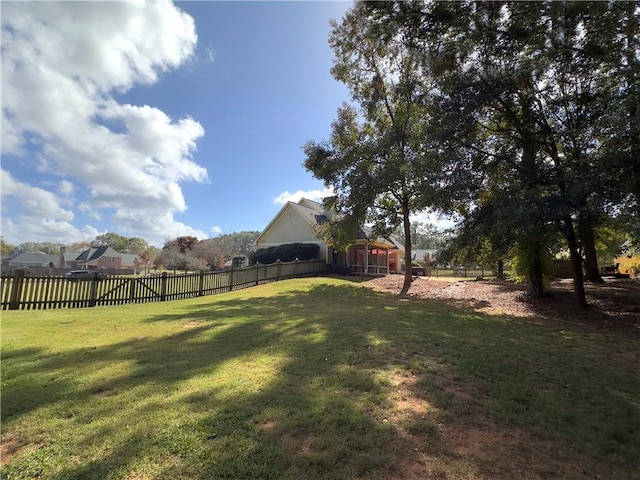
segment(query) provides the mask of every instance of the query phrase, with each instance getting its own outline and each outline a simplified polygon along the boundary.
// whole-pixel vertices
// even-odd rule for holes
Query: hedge
[[[270,264],[278,261],[288,262],[298,260],[302,261],[315,259],[319,257],[320,248],[318,244],[298,243],[292,243],[259,249],[251,255],[250,260],[251,264],[259,263],[264,264]]]

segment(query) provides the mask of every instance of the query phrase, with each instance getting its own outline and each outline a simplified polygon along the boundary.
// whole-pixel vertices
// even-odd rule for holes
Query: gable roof
[[[135,266],[136,259],[137,260],[139,260],[139,256],[136,254],[131,254],[119,253],[118,256],[120,256],[121,260],[121,267],[130,266]]]
[[[287,202],[276,215],[255,240],[255,244],[262,242],[269,232],[289,211],[293,211],[309,225],[311,229],[316,226],[328,222],[334,215],[326,209],[324,204],[303,197],[299,202]],[[378,237],[372,242],[393,245],[392,249],[404,250],[403,246],[393,237]],[[363,240],[371,237],[372,230],[369,226],[364,226],[359,229],[355,240]]]
[[[256,239],[254,243],[259,244],[264,238],[272,227],[291,209],[311,227],[325,222],[327,218],[325,214],[324,206],[320,203],[304,198],[297,202],[288,201],[274,217]]]
[[[80,251],[77,251],[69,250],[70,251],[65,251],[63,255],[65,263],[66,262],[75,262],[79,255],[80,255],[84,252]],[[59,261],[60,254],[57,255]]]
[[[432,259],[437,256],[438,252],[438,250],[434,249],[412,249],[412,260],[417,261],[422,261],[425,255],[426,253],[430,259]]]
[[[376,243],[385,243],[393,245],[391,249],[395,249],[404,250],[404,248],[393,236],[385,237],[379,236],[372,240],[371,236],[373,233],[372,228],[368,226],[363,226],[358,230],[357,239],[362,240],[368,239]]]
[[[76,259],[76,261],[81,262],[90,262],[98,259],[103,256],[116,257],[121,257],[122,255],[109,246],[102,246],[94,248],[93,247],[86,250],[81,253]]]
[[[58,255],[39,253],[20,253],[12,257],[7,260],[7,263],[11,264],[24,265],[43,265],[45,266],[51,263],[57,264],[58,260]]]

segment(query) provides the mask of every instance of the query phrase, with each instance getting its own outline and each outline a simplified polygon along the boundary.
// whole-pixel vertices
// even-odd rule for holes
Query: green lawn
[[[281,282],[224,294],[180,301],[87,309],[2,312],[2,479],[266,479],[431,478],[454,479],[515,478],[637,478],[640,467],[640,347],[639,335],[579,327],[543,325],[505,317],[485,316],[430,301],[405,300],[338,279],[316,278]]]

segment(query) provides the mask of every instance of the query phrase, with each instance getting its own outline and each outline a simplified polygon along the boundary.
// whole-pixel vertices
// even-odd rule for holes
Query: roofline
[[[270,229],[283,214],[284,212],[293,202],[287,201],[274,217],[272,219],[269,223],[262,231],[259,236],[255,239],[254,244],[258,244],[262,238]]]

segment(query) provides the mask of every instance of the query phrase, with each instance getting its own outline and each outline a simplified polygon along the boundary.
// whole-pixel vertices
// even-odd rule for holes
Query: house
[[[58,274],[70,269],[97,269],[111,273],[135,269],[138,256],[134,254],[122,254],[107,246],[93,247],[83,251],[74,251],[61,247],[59,254],[55,255],[40,253],[18,253],[2,258],[2,265],[9,271],[15,269],[29,270],[34,273],[51,273]]]
[[[354,273],[369,274],[375,275],[401,272],[403,249],[394,239],[379,237],[372,240],[370,228],[362,227],[353,243],[347,252],[339,252],[334,249],[318,236],[317,227],[334,218],[335,213],[329,210],[321,203],[304,198],[297,202],[287,202],[257,238],[255,243],[258,249],[292,243],[313,243],[320,246],[320,258],[325,260],[327,264],[345,267]]]
[[[49,268],[57,265],[58,255],[53,255],[41,253],[24,253],[20,252],[15,255],[3,258],[3,265],[12,268],[19,268],[23,269],[36,268]]]
[[[429,263],[434,262],[437,258],[438,250],[432,249],[412,249],[411,255],[413,262],[424,263]]]
[[[92,247],[84,251],[76,257],[73,263],[75,268],[90,269],[115,269],[134,268],[137,255],[133,254],[123,254],[116,251],[109,246],[101,246],[97,247]]]

